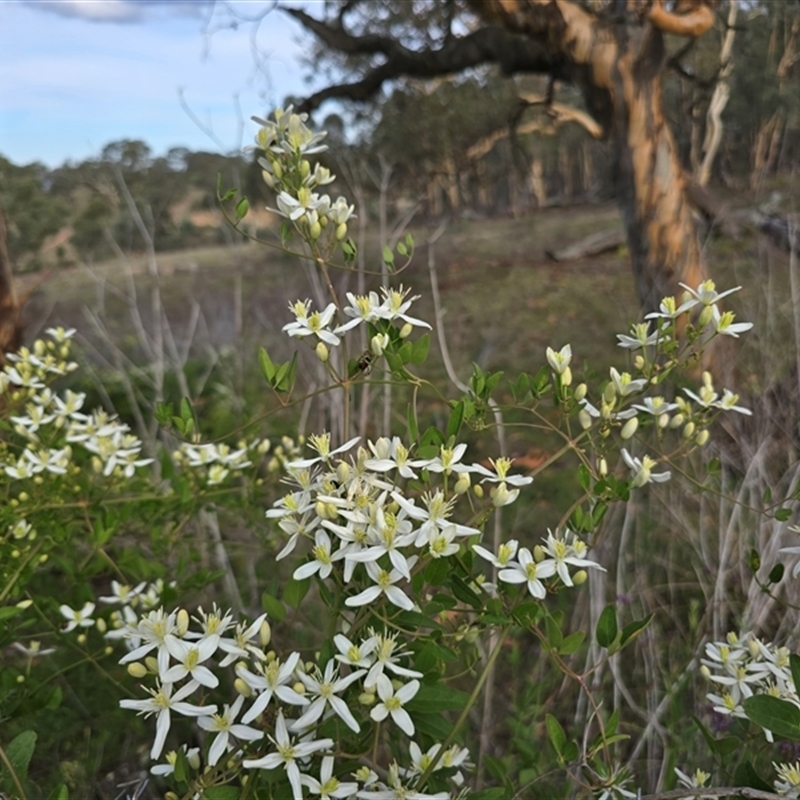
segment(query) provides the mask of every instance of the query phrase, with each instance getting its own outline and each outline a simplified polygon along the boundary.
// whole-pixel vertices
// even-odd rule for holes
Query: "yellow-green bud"
[[[20,502],[26,502],[30,499],[28,493],[23,491],[18,496]]]
[[[664,413],[659,415],[657,419],[657,424],[659,428],[666,428],[670,421],[669,413]]]
[[[302,682],[298,681],[294,683],[292,689],[298,694],[302,696],[306,693],[306,687]]]
[[[598,462],[598,471],[601,476],[606,476],[608,472],[608,467],[606,459],[603,457],[601,457]]]
[[[11,552],[11,557],[15,559],[20,557],[21,553],[21,551],[20,550],[15,548]]]
[[[321,234],[322,230],[322,227],[318,219],[310,225],[309,230],[309,235],[312,240],[317,240]]]
[[[645,365],[645,358],[641,355],[637,355],[634,359],[634,365],[637,370],[642,370]]]
[[[472,488],[474,494],[478,499],[483,498],[484,494],[484,488],[479,484],[475,484]]]
[[[277,159],[272,161],[271,160],[271,164],[275,177],[279,180],[283,177],[283,170],[280,163]]]
[[[149,673],[154,674],[158,674],[159,670],[157,658],[152,656],[147,656],[145,659],[145,664]]]
[[[329,350],[324,342],[321,341],[317,343],[315,350],[317,357],[320,362],[324,363],[328,361],[329,355]]]
[[[713,306],[706,306],[701,313],[698,319],[698,325],[701,327],[705,327],[711,321],[713,314]]]
[[[706,429],[700,431],[697,435],[696,440],[697,445],[702,447],[706,444],[710,436],[709,431]]]
[[[570,367],[566,366],[560,376],[561,386],[567,386],[571,385],[572,381],[572,375]]]
[[[165,795],[165,800],[180,800],[179,796],[175,793],[171,791],[168,791]]]
[[[200,759],[199,752],[192,752],[187,754],[187,760],[190,766],[195,770],[199,769],[201,763]]]
[[[458,495],[466,493],[469,489],[471,484],[471,480],[469,472],[461,472],[454,486],[454,492]]]
[[[349,479],[351,472],[350,466],[346,461],[341,461],[337,466],[336,473],[338,482],[342,484],[346,483]]]
[[[18,674],[16,678],[16,682],[20,684],[24,683],[26,679],[24,674]]]
[[[275,188],[275,182],[272,174],[266,170],[262,170],[262,178],[267,185],[271,188]]]
[[[399,334],[400,338],[403,339],[407,338],[412,332],[413,328],[412,324],[407,322],[402,327]]]
[[[188,612],[184,609],[180,609],[177,615],[176,624],[176,632],[178,636],[182,638],[188,630],[190,620]]]
[[[582,569],[571,576],[574,585],[579,586],[585,583],[588,578],[588,574],[586,570]]]
[[[544,550],[540,545],[536,545],[533,549],[533,555],[535,562],[539,563],[544,560],[546,556],[546,552]]]
[[[109,645],[107,645],[104,649],[104,654],[108,656],[112,654],[113,652],[113,647]]]
[[[358,695],[358,701],[361,705],[368,706],[373,705],[376,700],[376,696],[374,693],[366,691]]]
[[[584,383],[580,383],[575,389],[573,395],[574,400],[579,401],[583,400],[586,396],[587,392],[587,385]]]
[[[267,647],[271,639],[271,627],[268,621],[264,620],[261,625],[259,631],[259,638],[262,648]]]
[[[678,413],[671,418],[670,423],[670,428],[675,429],[682,426],[685,420],[685,416],[681,413]]]
[[[87,637],[85,634],[81,633],[82,634],[79,634],[77,638],[77,642],[82,645],[86,643],[87,639]]]
[[[310,173],[311,169],[310,166],[310,162],[305,159],[301,161],[299,171],[302,178],[306,178]]]
[[[98,618],[96,621],[96,627],[101,634],[105,633],[107,629],[107,624],[104,618]]]
[[[15,606],[20,609],[25,610],[33,604],[33,600],[29,599],[20,601]]]
[[[622,428],[621,433],[621,438],[624,440],[630,439],[635,433],[638,428],[639,420],[638,422],[638,417],[633,417],[626,421],[626,422]]]
[[[586,409],[582,409],[578,415],[578,420],[581,426],[584,430],[588,430],[592,425],[592,417]]]
[[[132,664],[128,664],[128,674],[133,678],[144,678],[145,675],[147,675],[147,667],[140,661],[134,661]]]
[[[335,235],[338,242],[344,240],[347,235],[347,224],[343,222],[337,226]]]
[[[705,665],[701,665],[700,670],[701,675],[708,680],[711,676],[711,672],[709,668]]]
[[[603,398],[607,404],[613,404],[615,400],[616,396],[616,387],[613,382],[609,382],[606,386],[603,394]]]
[[[696,425],[692,422],[690,422],[685,425],[682,436],[683,435],[684,439],[690,439],[694,434]]]

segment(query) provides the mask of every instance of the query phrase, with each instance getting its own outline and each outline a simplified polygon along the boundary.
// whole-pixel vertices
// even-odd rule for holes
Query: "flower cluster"
[[[236,622],[231,614],[214,607],[210,613],[201,608],[193,619],[186,611],[151,610],[125,623],[120,632],[129,651],[120,661],[133,676],[153,682],[143,687],[150,697],[120,700],[121,706],[157,720],[150,756],[160,759],[175,716],[193,718],[206,739],[202,751],[184,744],[166,754],[167,763],[153,766],[155,775],[171,775],[181,753],[196,776],[214,767],[266,770],[283,769],[295,800],[302,799],[304,786],[314,793],[332,797],[383,797],[382,792],[404,786],[411,792],[418,779],[437,758],[436,769],[450,769],[455,786],[464,783],[460,768],[467,765],[468,752],[454,745],[441,753],[442,745],[437,743],[424,753],[415,741],[409,742],[409,767],[401,769],[394,763],[384,784],[372,770],[359,770],[349,782],[335,777],[334,741],[317,733],[326,721],[334,718],[357,734],[366,723],[392,724],[412,738],[416,727],[406,706],[419,691],[422,674],[404,665],[408,654],[400,648],[395,635],[373,630],[354,642],[341,633],[334,636],[335,654],[324,664],[303,661],[296,650],[283,659],[269,647],[273,633],[264,613],[252,622]],[[236,694],[231,703],[216,697],[227,682],[220,679],[225,670],[230,673]],[[95,606],[88,605],[80,619],[88,619]],[[447,791],[430,797],[449,798]],[[135,595],[138,586],[125,595]]]
[[[217,485],[224,482],[232,472],[241,471],[253,465],[251,457],[255,455],[263,456],[270,450],[271,444],[269,440],[257,438],[249,442],[240,441],[234,449],[223,443],[182,443],[177,450],[173,452],[173,459],[176,463],[184,465],[194,472],[203,476],[205,483],[209,486]]]
[[[792,677],[790,665],[790,652],[788,648],[766,643],[749,633],[741,637],[732,632],[727,635],[726,642],[707,643],[701,670],[705,677],[718,687],[717,692],[706,695],[718,714],[746,719],[742,704],[745,699],[758,694],[765,694],[791,702],[800,708],[800,699]],[[772,732],[765,729],[766,738],[772,742]]]
[[[328,148],[320,143],[326,132],[313,133],[306,125],[307,114],[294,114],[291,106],[285,110],[277,109],[272,120],[254,119],[261,127],[256,136],[256,146],[266,154],[258,159],[264,181],[277,192],[277,212],[295,225],[301,233],[312,241],[318,241],[326,229],[330,243],[344,240],[347,235],[347,223],[354,213],[354,206],[348,204],[344,196],[332,201],[329,195],[316,192],[319,187],[332,183],[335,179],[328,169],[318,164],[312,169],[306,156],[320,153]]]

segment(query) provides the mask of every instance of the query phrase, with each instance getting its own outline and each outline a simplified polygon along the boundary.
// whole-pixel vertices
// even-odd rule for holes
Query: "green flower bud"
[[[107,624],[104,618],[98,618],[96,621],[96,627],[101,634],[105,633],[107,629]]]
[[[579,586],[585,583],[588,578],[588,574],[586,570],[581,569],[571,576],[574,585]]]
[[[370,706],[374,704],[376,700],[376,696],[374,693],[366,691],[358,695],[358,702],[362,705],[366,706]]]
[[[321,341],[317,343],[315,350],[317,357],[322,363],[327,363],[329,356],[329,350],[324,342]]]
[[[305,159],[301,161],[299,170],[301,178],[306,178],[310,173],[311,170],[309,161]]]
[[[662,429],[666,427],[670,421],[669,413],[665,413],[658,416],[657,421],[657,426]]]
[[[574,400],[579,402],[585,398],[587,394],[587,385],[584,383],[580,383],[575,389],[573,396]]]
[[[321,234],[322,230],[322,227],[318,219],[310,226],[309,231],[309,235],[312,240],[317,240]]]
[[[692,422],[688,422],[685,427],[682,434],[684,439],[690,439],[694,434],[696,425]]]
[[[147,669],[148,673],[153,674],[158,674],[159,670],[157,658],[152,656],[147,656],[144,662]]]
[[[567,386],[571,385],[572,381],[572,375],[570,367],[566,366],[560,376],[562,386]]]
[[[474,494],[478,499],[483,498],[484,494],[484,488],[479,484],[475,484],[472,488]]]
[[[259,638],[262,648],[267,647],[271,639],[271,627],[268,621],[264,620],[261,625],[259,631]]]
[[[586,409],[582,409],[578,415],[578,419],[580,424],[584,430],[588,430],[592,425],[592,417]]]
[[[713,315],[713,306],[706,306],[701,313],[698,320],[698,324],[701,328],[707,326],[711,320]]]
[[[176,625],[176,632],[179,638],[182,638],[188,630],[190,620],[188,612],[184,609],[180,609],[177,616]]]
[[[685,420],[683,413],[678,413],[671,418],[669,425],[670,428],[675,429],[682,426]]]
[[[535,562],[539,563],[544,560],[546,556],[546,552],[540,545],[536,545],[533,549],[533,555]]]
[[[413,327],[411,323],[405,323],[402,327],[400,331],[399,335],[401,339],[405,339],[412,333]]]
[[[471,483],[470,473],[466,472],[461,472],[454,486],[454,492],[458,495],[464,494],[469,490]]]
[[[616,387],[613,382],[609,382],[606,386],[603,394],[603,398],[605,402],[609,404],[613,404],[616,398]]]
[[[696,440],[697,445],[702,447],[706,444],[710,436],[709,431],[706,429],[700,431],[697,435]]]
[[[338,241],[343,241],[347,235],[347,224],[343,222],[337,226],[335,236]]]
[[[608,471],[608,467],[606,459],[602,456],[598,461],[598,470],[599,474],[603,477],[607,475]]]

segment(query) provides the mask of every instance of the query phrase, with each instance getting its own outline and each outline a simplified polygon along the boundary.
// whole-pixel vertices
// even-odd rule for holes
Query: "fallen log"
[[[557,262],[573,260],[598,255],[618,248],[626,243],[626,238],[624,230],[620,227],[594,233],[579,241],[557,250],[545,251],[546,255],[552,260]]]

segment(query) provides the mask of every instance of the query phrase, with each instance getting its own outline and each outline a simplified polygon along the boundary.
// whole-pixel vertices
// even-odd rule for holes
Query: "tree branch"
[[[702,36],[712,28],[714,23],[714,15],[711,7],[701,0],[694,3],[687,13],[668,12],[663,5],[663,0],[655,0],[648,14],[649,21],[660,32],[695,38]]]
[[[311,111],[328,99],[338,98],[362,101],[377,93],[385,82],[401,77],[427,79],[446,74],[459,72],[486,63],[497,63],[504,73],[527,72],[551,74],[568,81],[570,63],[559,54],[547,50],[543,44],[497,25],[488,25],[463,36],[450,36],[438,49],[428,48],[418,50],[410,49],[391,37],[375,34],[358,35],[348,32],[341,24],[329,24],[310,15],[301,9],[282,7],[281,9],[313,33],[327,46],[346,55],[384,57],[383,63],[370,67],[360,80],[326,88],[305,99],[299,107],[301,111]]]

